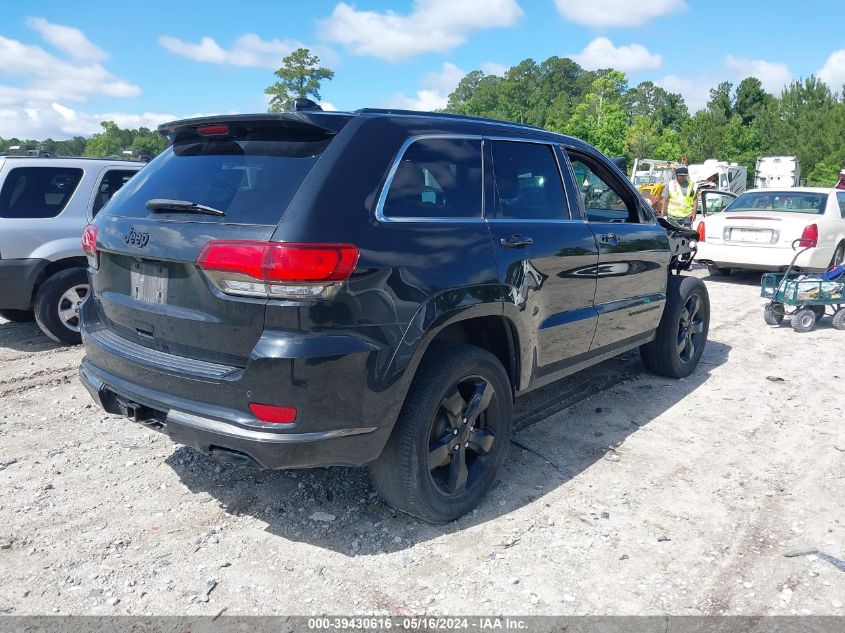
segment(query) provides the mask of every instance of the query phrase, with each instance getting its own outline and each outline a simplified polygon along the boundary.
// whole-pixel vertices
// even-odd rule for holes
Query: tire
[[[833,317],[832,324],[835,329],[840,330],[845,330],[845,308],[839,308],[835,313]]]
[[[402,511],[429,522],[440,523],[452,521],[473,509],[495,481],[497,473],[506,456],[512,427],[513,393],[507,373],[497,358],[486,350],[468,345],[461,345],[439,352],[422,365],[415,377],[396,425],[380,458],[368,467],[372,482],[385,501]],[[479,414],[464,417],[474,402],[478,403]]]
[[[0,312],[0,316],[12,322],[32,322],[34,319],[34,315],[32,310],[25,310],[3,309]]]
[[[780,326],[785,318],[785,310],[783,304],[777,303],[776,303],[765,306],[764,309],[763,318],[766,323],[771,326]]]
[[[48,337],[63,344],[74,345],[81,343],[81,336],[79,329],[78,309],[88,292],[88,279],[86,270],[81,268],[71,268],[57,272],[46,280],[38,290],[34,304],[35,319],[40,328]]]
[[[845,242],[838,243],[838,245],[833,255],[830,263],[829,268],[836,266],[842,265],[845,261]]]
[[[705,347],[709,330],[710,304],[706,287],[700,279],[687,276],[669,275],[666,304],[654,340],[640,347],[641,358],[646,368],[653,373],[672,378],[680,378],[688,376],[695,370]]]
[[[795,332],[802,333],[810,332],[814,329],[816,322],[816,314],[811,308],[803,308],[793,313],[791,317],[791,321],[792,327]]]
[[[707,264],[707,269],[710,276],[730,276],[732,272],[732,268],[725,268],[716,266],[711,264]]]

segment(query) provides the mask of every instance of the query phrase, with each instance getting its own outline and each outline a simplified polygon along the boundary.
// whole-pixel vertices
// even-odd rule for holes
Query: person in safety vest
[[[696,187],[689,179],[689,173],[687,168],[682,166],[676,169],[674,178],[664,190],[665,205],[666,213],[671,220],[686,226],[691,226],[695,215],[695,201],[697,193]]]

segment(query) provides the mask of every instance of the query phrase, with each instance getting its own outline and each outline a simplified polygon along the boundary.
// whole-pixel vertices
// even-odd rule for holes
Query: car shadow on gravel
[[[58,349],[63,346],[53,341],[44,334],[34,322],[13,322],[0,319],[0,349],[4,348],[24,352],[39,352]]]
[[[266,524],[266,531],[288,541],[303,542],[353,557],[408,550],[414,545],[461,531],[506,515],[549,494],[602,459],[616,460],[616,446],[707,381],[711,369],[726,362],[731,348],[717,341],[709,341],[699,368],[692,376],[677,382],[646,373],[635,352],[560,381],[546,388],[533,405],[520,398],[517,402],[517,426],[509,457],[494,487],[476,510],[449,525],[431,525],[404,514],[382,502],[369,482],[365,469],[337,467],[295,471],[259,471],[221,463],[187,447],[179,447],[165,460],[192,493],[209,493],[228,514],[252,516]],[[578,405],[591,383],[598,383],[605,390],[627,389],[637,395],[631,405],[637,415],[615,412],[595,404],[603,398],[599,394],[591,403]],[[494,556],[520,538],[518,534],[505,535],[501,543],[488,543],[478,556]],[[409,566],[414,562],[410,551],[398,564]],[[588,520],[582,517],[562,517],[555,521]],[[542,418],[525,427],[537,414]],[[537,513],[550,513],[543,505]],[[554,392],[565,395],[555,400]]]
[[[722,275],[710,275],[703,278],[707,283],[716,283],[729,285],[748,286],[760,286],[763,272],[744,269],[734,269],[731,274],[726,276]]]

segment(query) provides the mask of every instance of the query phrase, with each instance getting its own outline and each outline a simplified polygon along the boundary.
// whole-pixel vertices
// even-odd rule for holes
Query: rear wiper
[[[218,209],[190,201],[166,199],[151,199],[146,202],[146,208],[154,212],[165,212],[170,211],[211,215],[220,217],[225,216],[224,212]]]

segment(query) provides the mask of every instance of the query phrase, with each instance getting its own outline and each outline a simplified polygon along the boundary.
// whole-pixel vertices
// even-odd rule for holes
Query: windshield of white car
[[[745,193],[738,197],[730,206],[726,208],[724,212],[749,211],[761,210],[769,212],[781,212],[811,214],[823,214],[828,195],[823,193],[783,191],[768,191],[766,192],[751,192]]]

